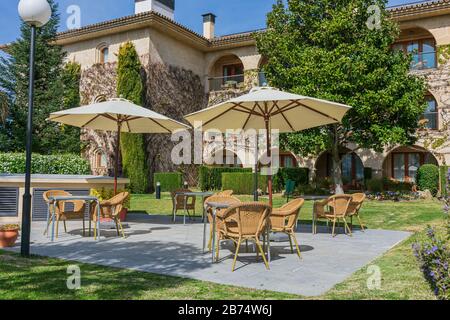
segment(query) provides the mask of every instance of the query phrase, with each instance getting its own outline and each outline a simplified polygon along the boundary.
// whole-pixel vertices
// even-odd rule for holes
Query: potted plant
[[[5,225],[0,225],[0,248],[10,247],[14,246],[16,241],[18,237],[19,231],[20,228],[18,224],[9,224]]]

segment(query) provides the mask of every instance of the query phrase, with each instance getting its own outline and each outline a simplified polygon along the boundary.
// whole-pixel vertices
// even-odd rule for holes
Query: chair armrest
[[[270,216],[279,217],[287,217],[293,215],[297,214],[296,213],[295,211],[279,210],[273,210]]]

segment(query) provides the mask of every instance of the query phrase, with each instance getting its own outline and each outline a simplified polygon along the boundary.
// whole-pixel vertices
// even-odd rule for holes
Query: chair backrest
[[[49,200],[51,197],[66,196],[71,196],[71,194],[70,193],[63,190],[49,190],[43,193],[43,198],[46,203],[48,203],[51,201]],[[65,211],[65,205],[63,201],[62,203],[58,203],[58,205],[56,205],[54,209],[55,209],[56,213],[61,213],[58,211]],[[53,208],[53,204],[51,204],[52,207],[50,208]]]
[[[214,195],[207,198],[206,198],[205,202],[205,206],[208,207],[208,203],[223,203],[231,205],[240,204],[241,202],[239,199],[233,196],[215,195]]]
[[[350,215],[357,214],[362,206],[362,205],[366,198],[366,195],[363,193],[356,193],[351,195],[352,197],[352,199],[349,205],[348,210],[348,214]]]
[[[346,217],[344,216],[348,214],[348,208],[350,203],[352,199],[352,195],[341,194],[343,195],[337,195],[331,196],[328,200],[328,204],[333,210],[333,214],[337,217]]]
[[[295,188],[295,181],[291,180],[287,180],[286,183],[285,190],[285,194],[289,194],[289,195],[293,193]]]
[[[293,200],[286,204],[281,208],[284,212],[285,211],[292,213],[288,218],[286,224],[286,228],[290,228],[294,227],[295,223],[297,222],[300,211],[303,206],[305,202],[305,200],[301,198],[299,198]]]
[[[53,197],[62,196],[71,196],[71,194],[70,193],[63,190],[49,190],[43,193],[43,195],[44,200],[48,203],[49,202],[49,198]]]
[[[226,190],[219,192],[214,195],[221,196],[232,196],[234,192],[233,190]]]
[[[272,209],[271,207],[265,204],[257,202],[249,202],[235,205],[226,210],[223,215],[223,219],[227,221],[233,221],[237,223],[240,236],[258,236],[262,234],[266,227],[268,227],[270,223],[269,219]],[[229,225],[225,224],[225,230],[228,231],[228,226]]]

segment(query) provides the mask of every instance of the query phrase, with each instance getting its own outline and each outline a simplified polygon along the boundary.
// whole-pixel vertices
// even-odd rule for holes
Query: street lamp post
[[[20,0],[18,7],[18,11],[20,16],[24,22],[30,25],[31,29],[30,54],[29,63],[30,67],[29,72],[29,92],[27,125],[26,142],[26,159],[25,182],[25,188],[23,198],[22,221],[21,244],[21,252],[22,256],[29,256],[30,254],[31,211],[31,165],[32,143],[32,128],[33,112],[34,90],[35,46],[36,28],[41,27],[49,21],[52,13],[51,8],[47,0]]]

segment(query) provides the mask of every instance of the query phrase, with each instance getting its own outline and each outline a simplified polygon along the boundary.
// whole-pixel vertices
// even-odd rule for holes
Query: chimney
[[[174,21],[175,0],[135,0],[135,14],[138,14],[152,11],[160,14]]]
[[[215,15],[211,13],[209,13],[202,15],[203,17],[203,36],[208,39],[213,39],[215,36],[215,23],[216,17]]]

